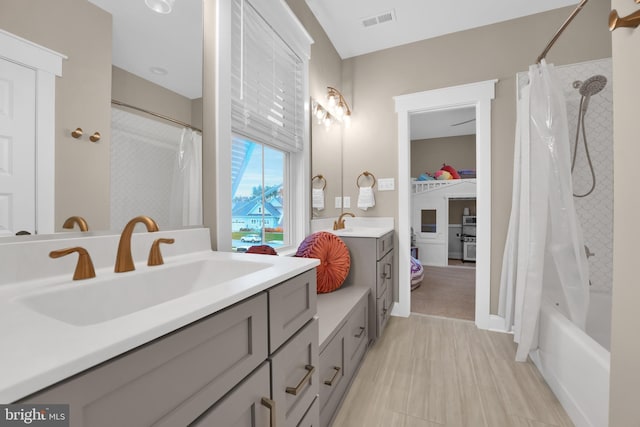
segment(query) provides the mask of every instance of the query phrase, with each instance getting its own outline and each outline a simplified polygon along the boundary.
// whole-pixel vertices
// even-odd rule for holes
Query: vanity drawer
[[[319,392],[318,384],[319,380],[318,370],[319,366],[318,333],[318,320],[314,319],[285,344],[271,357],[272,383],[272,399],[276,402],[277,426],[297,426],[310,407]]]
[[[368,306],[368,299],[365,295],[358,303],[354,309],[348,321],[344,326],[345,336],[345,363],[348,376],[353,375],[356,368],[359,364],[367,348],[368,326],[368,317],[369,313]]]
[[[270,352],[274,352],[291,336],[314,316],[317,310],[316,303],[317,298],[316,279],[316,270],[312,269],[268,290],[269,300],[269,314]]]
[[[340,401],[346,387],[345,370],[345,329],[344,325],[341,329],[331,340],[320,355],[319,385],[320,391],[320,416],[321,426],[327,426],[337,406]]]
[[[394,246],[393,237],[393,232],[390,232],[377,239],[376,238],[377,252],[377,258],[378,260],[388,252],[392,250]]]
[[[166,426],[187,425],[210,407],[257,367],[267,358],[267,298],[265,292],[169,334],[31,396],[21,402],[58,402],[70,404],[71,427],[80,426],[104,427],[131,425],[162,425]]]
[[[270,427],[270,410],[262,402],[262,398],[269,398],[270,394],[269,366],[266,361],[262,366],[230,393],[190,425],[196,427],[212,427],[223,426],[246,427]]]

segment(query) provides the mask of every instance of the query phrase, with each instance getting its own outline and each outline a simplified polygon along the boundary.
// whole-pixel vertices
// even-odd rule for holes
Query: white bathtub
[[[576,426],[577,427],[606,427],[608,423],[610,355],[609,351],[611,316],[611,296],[606,294],[592,293],[587,324],[587,331],[590,335],[579,329],[561,312],[562,308],[552,297],[547,296],[542,305],[539,326],[539,349],[531,353],[532,359]]]

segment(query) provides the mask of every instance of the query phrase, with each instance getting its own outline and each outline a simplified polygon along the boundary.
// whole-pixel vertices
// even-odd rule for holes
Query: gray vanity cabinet
[[[320,418],[313,418],[313,408],[318,392],[318,330],[315,293],[306,291],[316,287],[316,270],[310,270],[276,286],[119,356],[23,399],[20,403],[65,403],[70,405],[70,423],[71,427],[132,426],[184,426],[194,423],[199,426],[270,426],[272,415],[278,426],[297,426],[304,418],[315,426]],[[284,297],[288,304],[283,320],[298,325],[282,334],[283,327],[269,322],[269,313],[277,309],[270,303],[282,301]],[[282,342],[273,353],[269,351],[269,342]],[[270,326],[279,331],[275,338],[270,336]],[[270,401],[275,401],[275,409],[269,409]]]
[[[393,230],[380,237],[355,237],[347,236],[341,237],[349,249],[351,257],[351,269],[345,283],[371,288],[369,299],[369,339],[374,340],[380,337],[389,318],[393,299],[394,279],[395,275],[393,270],[394,260]]]

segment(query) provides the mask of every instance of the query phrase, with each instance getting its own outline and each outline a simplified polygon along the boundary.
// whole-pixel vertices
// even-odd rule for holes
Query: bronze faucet
[[[135,266],[133,260],[131,250],[131,237],[136,224],[140,222],[145,224],[148,232],[155,232],[159,230],[155,221],[147,216],[138,216],[129,221],[124,228],[120,237],[114,271],[117,273],[120,272],[125,272],[135,270]]]
[[[79,256],[73,278],[73,280],[81,280],[95,277],[96,276],[93,264],[89,254],[86,249],[79,247],[71,247],[73,248],[61,249],[50,252],[49,256],[52,258],[57,258],[68,255],[74,252],[78,252]]]
[[[64,223],[62,227],[65,229],[73,229],[75,223],[76,224],[77,224],[81,232],[85,232],[89,230],[88,224],[87,223],[85,219],[79,216],[72,216],[68,218],[67,218]]]
[[[350,216],[355,218],[355,214],[348,212],[343,212],[339,217],[337,221],[334,221],[333,230],[337,230],[344,229],[345,227],[344,216]]]

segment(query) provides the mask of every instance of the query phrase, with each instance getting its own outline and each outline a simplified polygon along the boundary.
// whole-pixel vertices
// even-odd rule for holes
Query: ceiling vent
[[[362,19],[362,25],[365,27],[369,27],[380,24],[388,22],[395,21],[395,15],[394,10],[392,10],[375,16],[369,17]]]

